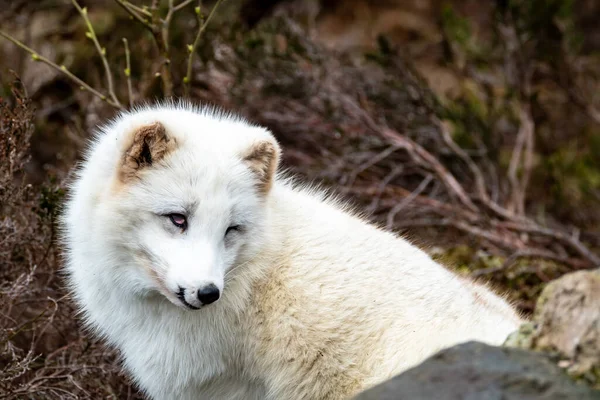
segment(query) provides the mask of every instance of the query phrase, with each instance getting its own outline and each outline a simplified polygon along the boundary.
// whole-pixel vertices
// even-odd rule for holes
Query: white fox
[[[122,352],[125,366],[141,389],[152,399],[345,399],[409,368],[442,348],[472,340],[500,345],[521,323],[521,317],[506,301],[483,286],[454,275],[404,239],[373,226],[321,191],[301,187],[276,173],[281,149],[270,132],[234,116],[185,104],[161,104],[125,113],[99,130],[74,181],[61,223],[68,281],[88,326]]]

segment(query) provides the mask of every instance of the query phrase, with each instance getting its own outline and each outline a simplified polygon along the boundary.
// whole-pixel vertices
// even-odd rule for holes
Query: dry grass
[[[0,259],[2,263],[0,272],[0,399],[64,399],[137,398],[133,390],[121,373],[114,354],[82,334],[74,316],[75,312],[62,285],[59,273],[59,256],[55,241],[54,220],[63,191],[50,181],[40,187],[25,184],[24,167],[29,157],[29,146],[33,130],[32,122],[33,112],[30,101],[26,97],[18,81],[12,88],[13,99],[0,99]]]

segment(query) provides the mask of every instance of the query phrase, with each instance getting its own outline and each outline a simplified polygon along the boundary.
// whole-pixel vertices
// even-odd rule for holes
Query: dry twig
[[[106,49],[100,45],[93,27],[88,17],[87,8],[82,8],[76,0],[71,0],[73,4],[84,20],[88,29],[86,36],[92,40],[98,53],[101,58],[105,73],[109,95],[113,103],[118,106],[119,109],[123,107],[117,98],[114,90],[113,77],[112,71],[106,56]]]
[[[511,198],[508,204],[507,209],[521,216],[525,215],[525,201],[527,188],[533,165],[534,133],[534,124],[530,114],[528,105],[524,105],[520,112],[520,117],[521,125],[516,140],[508,172],[508,177],[512,188],[511,193]],[[521,176],[519,177],[519,171]]]
[[[66,76],[77,84],[78,84],[81,90],[86,90],[114,107],[121,109],[122,105],[95,89],[68,70],[64,65],[60,66],[40,54],[26,45],[5,32],[0,30],[0,35],[11,42],[24,50],[31,55],[33,61],[39,61],[51,67],[62,74]]]
[[[197,47],[199,44],[203,33],[208,25],[216,10],[219,6],[222,0],[218,0],[213,7],[205,21],[204,16],[202,12],[202,0],[199,0],[198,5],[195,9],[196,14],[198,19],[198,30],[195,38],[193,43],[187,47],[189,53],[187,65],[187,70],[186,75],[183,80],[184,88],[184,94],[188,97],[190,91],[192,71],[193,58],[196,52]]]
[[[466,163],[475,180],[475,194],[470,194],[448,169],[442,165],[439,159],[417,143],[405,136],[385,126],[380,126],[360,107],[348,96],[343,98],[346,106],[352,109],[353,113],[358,114],[369,129],[386,139],[392,146],[404,149],[417,165],[436,174],[449,193],[460,201],[466,211],[432,199],[426,201],[415,193],[406,191],[403,196],[412,202],[419,199],[419,204],[428,206],[429,211],[442,216],[442,218],[426,218],[403,220],[394,225],[397,227],[434,226],[449,226],[474,236],[482,238],[507,250],[518,252],[525,250],[526,246],[520,234],[528,233],[554,239],[566,245],[582,256],[584,259],[576,259],[549,251],[536,253],[538,257],[562,261],[578,269],[583,264],[590,266],[600,266],[600,259],[576,237],[545,227],[526,217],[524,208],[527,185],[533,162],[533,123],[527,109],[521,112],[522,123],[520,134],[523,143],[519,158],[523,158],[523,174],[519,178],[515,172],[518,204],[518,212],[507,209],[491,199],[481,170],[469,155],[455,143],[442,123],[433,115],[433,121],[438,127],[441,138],[454,155]],[[480,201],[497,215],[500,220],[488,217],[484,211],[474,201]],[[409,203],[402,203],[389,206],[391,211],[396,207],[405,208]],[[498,233],[491,230],[485,226],[492,226]],[[390,225],[390,216],[388,212],[388,225]],[[463,219],[457,219],[461,214]]]
[[[125,50],[126,60],[126,67],[124,71],[125,77],[126,75],[129,102],[129,106],[132,107],[134,101],[132,85],[131,80],[131,72],[130,53],[127,38],[122,38]]]
[[[387,229],[392,229],[394,225],[394,219],[398,212],[399,212],[411,203],[417,196],[421,194],[433,179],[431,175],[427,175],[423,181],[419,185],[410,195],[406,197],[399,203],[392,208],[389,212],[387,218]]]
[[[175,6],[174,0],[169,0],[167,13],[165,17],[161,18],[157,0],[153,1],[149,12],[141,11],[125,0],[115,0],[118,4],[147,30],[152,34],[155,43],[162,59],[160,76],[162,81],[164,96],[169,97],[173,96],[174,90],[171,67],[170,40],[169,36],[171,24],[174,14],[192,3],[192,0],[185,0]]]

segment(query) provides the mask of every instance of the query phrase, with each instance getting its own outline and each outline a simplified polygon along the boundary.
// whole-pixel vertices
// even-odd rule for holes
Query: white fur
[[[89,327],[122,352],[125,366],[142,389],[153,399],[345,399],[418,363],[441,348],[473,339],[499,345],[521,322],[511,307],[488,289],[452,274],[410,243],[349,213],[342,205],[315,190],[295,186],[279,176],[266,196],[258,192],[253,174],[240,156],[258,141],[275,141],[269,132],[230,115],[171,104],[144,108],[122,115],[102,129],[93,142],[73,184],[62,223],[68,281]],[[120,185],[117,176],[127,139],[138,127],[160,121],[178,146],[166,159],[143,173],[138,181]],[[194,302],[193,289],[207,282],[213,282],[224,291],[220,300],[197,311],[187,309],[173,292],[185,285],[187,302]],[[189,211],[189,228],[185,234],[173,231],[163,213]],[[228,225],[235,223],[246,227],[231,238],[222,239]]]

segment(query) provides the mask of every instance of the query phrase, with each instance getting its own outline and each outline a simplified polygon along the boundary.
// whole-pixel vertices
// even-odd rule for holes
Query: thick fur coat
[[[62,223],[67,279],[87,325],[123,354],[124,365],[142,390],[154,399],[345,399],[410,367],[440,349],[471,339],[498,345],[519,326],[520,318],[510,305],[485,287],[454,275],[408,241],[368,223],[322,192],[296,185],[276,174],[280,149],[272,134],[239,118],[209,109],[167,104],[143,108],[122,115],[102,128],[94,139],[72,185]],[[202,294],[209,287],[212,299]]]

